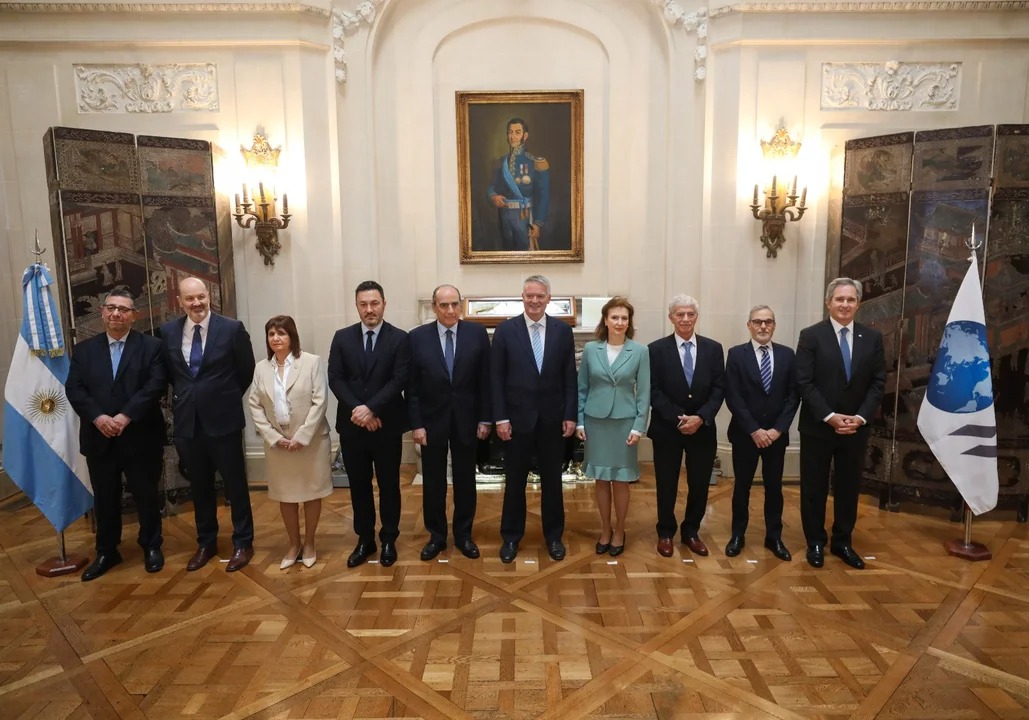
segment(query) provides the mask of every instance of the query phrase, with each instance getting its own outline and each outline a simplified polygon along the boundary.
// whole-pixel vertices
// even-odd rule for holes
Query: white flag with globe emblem
[[[996,507],[999,486],[997,463],[997,431],[984,310],[976,258],[973,252],[970,266],[954,300],[918,415],[917,425],[933,452],[973,513],[979,515]]]

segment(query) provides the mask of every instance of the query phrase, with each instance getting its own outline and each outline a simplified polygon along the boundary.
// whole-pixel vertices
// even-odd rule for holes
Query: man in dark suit
[[[93,490],[96,521],[96,559],[82,574],[82,581],[92,581],[123,561],[118,550],[122,528],[121,505],[123,473],[136,505],[139,521],[138,543],[143,548],[145,571],[153,573],[163,569],[161,511],[158,489],[162,468],[165,433],[159,402],[167,387],[167,376],[158,339],[132,330],[135,313],[133,297],[126,290],[116,289],[108,293],[100,313],[106,332],[75,344],[66,385],[68,400],[82,420],[80,428],[80,450],[86,458]]]
[[[796,354],[796,373],[799,392],[803,402],[800,414],[801,514],[807,545],[807,562],[814,567],[823,567],[827,536],[824,525],[831,465],[833,469],[834,520],[830,550],[853,568],[862,569],[865,563],[852,546],[852,533],[856,521],[859,485],[869,434],[867,423],[879,409],[885,386],[885,361],[882,337],[878,331],[854,321],[862,293],[861,284],[849,278],[837,278],[829,283],[824,297],[831,317],[801,331]]]
[[[792,556],[781,539],[783,502],[782,480],[785,452],[789,442],[789,428],[798,409],[799,401],[795,386],[794,353],[792,349],[772,342],[775,329],[774,311],[766,305],[756,305],[750,312],[747,327],[752,340],[729,349],[726,364],[726,403],[732,415],[727,435],[731,443],[734,478],[731,536],[725,550],[727,557],[738,556],[745,544],[745,533],[748,525],[750,491],[759,458],[761,462],[764,491],[765,547],[781,560],[790,561]]]
[[[231,506],[233,552],[225,569],[235,573],[252,560],[254,528],[246,472],[242,432],[246,426],[242,399],[253,379],[255,363],[250,337],[241,321],[211,313],[209,293],[204,281],[190,276],[179,283],[179,303],[187,315],[167,322],[161,328],[165,363],[173,385],[174,437],[188,474],[197,530],[198,549],[186,566],[187,571],[199,570],[217,553],[218,527],[215,480],[216,470],[223,480],[226,498]]]
[[[524,534],[526,515],[525,493],[528,473],[534,457],[540,479],[543,534],[549,554],[553,560],[563,560],[566,552],[562,542],[564,515],[561,477],[567,438],[574,434],[577,416],[577,382],[572,331],[568,325],[545,314],[551,295],[550,283],[543,275],[535,275],[524,280],[522,296],[524,313],[501,323],[494,332],[490,363],[493,409],[499,438],[504,442],[505,489],[501,525],[502,544],[499,555],[504,564],[512,562],[517,555],[519,543]]]
[[[655,479],[656,483],[658,551],[665,558],[673,555],[673,536],[677,527],[675,512],[680,470],[685,452],[688,494],[683,522],[679,528],[681,540],[695,554],[708,556],[708,549],[699,536],[699,528],[706,509],[709,485],[717,449],[715,417],[724,399],[724,352],[719,342],[695,334],[695,325],[700,316],[697,300],[684,294],[671,299],[668,316],[674,327],[674,334],[650,343],[652,414],[647,436],[653,441]]]
[[[410,377],[406,394],[414,442],[421,447],[423,486],[423,521],[430,536],[419,557],[424,561],[432,560],[446,547],[447,533],[446,501],[448,450],[452,459],[454,517],[453,534],[456,547],[468,558],[479,558],[479,549],[471,537],[476,505],[475,469],[477,441],[489,435],[491,424],[489,397],[489,339],[484,326],[460,320],[461,295],[455,286],[442,285],[433,290],[432,304],[438,321],[413,329],[410,334],[411,356]]]
[[[407,383],[410,360],[410,348],[408,334],[383,320],[386,303],[382,286],[372,280],[359,284],[354,295],[361,321],[336,332],[332,340],[328,364],[329,385],[338,402],[336,429],[339,433],[344,463],[350,484],[354,529],[359,541],[347,561],[348,567],[356,567],[377,551],[375,540],[375,509],[372,480],[374,474],[379,492],[381,526],[379,537],[382,543],[380,563],[388,568],[396,562],[401,510],[400,467],[403,434],[408,428],[407,406],[403,394]]]

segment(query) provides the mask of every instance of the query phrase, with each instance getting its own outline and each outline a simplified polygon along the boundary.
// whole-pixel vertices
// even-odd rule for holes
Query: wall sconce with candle
[[[774,168],[770,184],[763,189],[764,201],[759,203],[759,185],[755,184],[752,204],[750,206],[754,218],[762,223],[761,243],[766,250],[766,257],[776,258],[778,250],[785,241],[783,231],[787,222],[798,221],[802,218],[806,210],[806,186],[797,196],[797,177],[795,173],[788,188],[785,182],[780,186],[777,171],[782,169],[784,164],[792,165],[802,143],[792,141],[785,127],[780,127],[770,142],[761,141],[762,152],[766,162]],[[783,174],[784,179],[789,175]]]
[[[257,176],[256,193],[250,198],[247,182],[242,184],[242,196],[235,194],[234,217],[241,228],[255,227],[256,247],[263,257],[265,265],[274,265],[274,259],[281,247],[278,237],[278,230],[288,227],[291,216],[288,207],[288,197],[286,193],[282,193],[282,214],[278,216],[276,210],[276,179],[278,158],[281,148],[272,148],[260,130],[254,134],[252,147],[248,149],[241,145],[240,149],[246,163],[248,176]]]

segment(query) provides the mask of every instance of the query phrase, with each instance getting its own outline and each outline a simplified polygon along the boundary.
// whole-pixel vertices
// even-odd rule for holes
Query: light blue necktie
[[[111,344],[111,358],[113,373],[113,377],[117,376],[119,366],[124,344],[123,340],[118,340]]]
[[[691,387],[694,374],[694,362],[692,352],[692,344],[687,342],[684,345],[683,367],[685,376],[687,382]]]
[[[846,379],[849,383],[852,373],[851,350],[847,339],[848,329],[844,327],[840,329],[840,347],[842,355]]]
[[[453,380],[454,362],[455,350],[454,346],[452,329],[447,329],[445,335],[445,342],[444,357],[446,366],[450,379]]]
[[[771,388],[772,372],[769,350],[767,346],[761,346],[762,355],[760,363],[760,373],[763,386],[766,393],[769,393]]]
[[[543,352],[543,347],[541,335],[540,333],[541,323],[536,322],[531,325],[533,331],[531,340],[533,352],[538,371],[542,372]]]

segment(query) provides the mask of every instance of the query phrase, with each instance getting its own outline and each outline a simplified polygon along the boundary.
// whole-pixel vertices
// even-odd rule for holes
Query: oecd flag
[[[5,387],[3,465],[8,474],[60,532],[93,506],[93,495],[84,460],[79,451],[79,422],[66,397],[64,385],[68,374],[70,362],[65,352],[60,322],[50,290],[53,280],[44,265],[36,263],[27,269],[22,278],[24,311],[22,324]]]
[[[954,301],[918,416],[917,425],[935,455],[973,513],[977,515],[995,508],[998,496],[997,433],[992,383],[983,304],[975,253]]]

